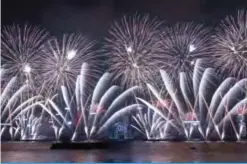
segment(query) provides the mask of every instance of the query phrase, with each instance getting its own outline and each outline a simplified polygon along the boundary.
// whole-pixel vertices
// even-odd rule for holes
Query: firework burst
[[[151,19],[148,15],[144,16],[136,15],[132,17],[130,16],[124,16],[120,22],[116,22],[110,30],[110,37],[106,38],[106,42],[104,48],[106,53],[109,57],[109,61],[110,67],[109,71],[114,73],[115,80],[121,80],[121,85],[128,87],[144,84],[146,82],[153,83],[158,76],[155,75],[159,74],[153,70],[158,70],[157,57],[158,37],[160,22],[155,19]]]
[[[38,72],[38,67],[42,50],[41,51],[44,41],[48,37],[48,33],[43,30],[40,30],[39,28],[26,25],[23,28],[18,25],[13,25],[11,26],[6,26],[2,28],[1,43],[1,57],[3,66],[6,71],[6,76],[7,74],[10,80],[13,76],[17,76],[19,83],[23,83],[28,82],[35,78]]]
[[[236,78],[229,77],[221,81],[218,74],[211,68],[202,68],[203,61],[200,59],[196,61],[192,79],[186,78],[187,75],[183,72],[180,73],[179,78],[179,84],[173,83],[171,78],[166,71],[161,71],[161,75],[168,93],[170,96],[174,105],[169,105],[164,101],[162,97],[154,87],[148,84],[148,87],[155,96],[163,105],[168,107],[161,111],[159,106],[155,106],[142,99],[138,98],[138,99],[167,121],[171,123],[168,125],[178,132],[183,132],[187,139],[191,139],[194,133],[200,134],[205,140],[212,138],[219,138],[220,140],[224,140],[226,134],[229,129],[226,125],[231,125],[237,139],[240,139],[240,134],[242,133],[243,125],[238,132],[237,126],[233,119],[236,114],[241,117],[246,114],[246,103],[247,105],[246,90],[247,78],[238,81]],[[240,122],[244,124],[244,121]]]
[[[32,114],[33,114],[34,110],[34,109],[38,104],[38,102],[41,102],[41,98],[39,95],[35,96],[31,96],[28,94],[30,89],[30,88],[29,84],[25,84],[21,86],[17,85],[18,84],[18,80],[17,76],[12,77],[9,81],[5,79],[5,75],[8,76],[4,69],[0,69],[1,90],[0,99],[0,104],[1,104],[0,108],[1,112],[1,131],[0,135],[2,138],[2,136],[7,129],[8,129],[12,139],[14,139],[16,135],[18,130],[16,131],[14,130],[18,129],[15,124],[15,120],[20,117],[27,113]]]
[[[64,35],[61,41],[55,38],[51,39],[45,44],[43,53],[42,58],[42,63],[43,63],[42,67],[41,80],[45,80],[43,83],[45,87],[45,91],[52,93],[56,92],[62,84],[68,87],[70,91],[74,86],[76,79],[77,75],[79,75],[81,67],[83,62],[87,62],[94,67],[92,69],[88,70],[90,77],[95,78],[100,71],[98,71],[102,68],[98,66],[100,62],[97,61],[98,54],[94,51],[93,52],[94,43],[90,41],[85,37],[81,35],[72,34],[68,35]],[[88,84],[92,84],[91,82]]]
[[[201,25],[196,25],[193,23],[185,23],[183,24],[179,23],[170,27],[166,27],[162,33],[161,38],[160,46],[159,48],[161,55],[160,61],[163,69],[167,70],[168,73],[175,79],[181,71],[184,72],[192,73],[196,59],[203,58],[207,58],[211,54],[209,38],[209,30],[205,28]]]
[[[84,92],[87,87],[86,80],[87,73],[88,69],[87,70],[88,64],[83,64],[80,75],[79,74],[77,78],[74,92],[70,95],[67,87],[61,86],[62,91],[63,103],[57,103],[49,98],[46,105],[40,104],[46,111],[50,111],[50,114],[53,122],[53,126],[57,140],[62,136],[64,131],[69,130],[71,133],[71,140],[75,140],[80,134],[84,134],[84,136],[89,141],[92,137],[99,136],[111,125],[119,118],[125,114],[129,112],[134,111],[142,105],[136,104],[125,106],[125,102],[130,98],[133,99],[133,94],[137,89],[139,87],[133,87],[129,89],[122,93],[120,87],[116,86],[111,86],[111,76],[109,73],[105,73],[99,80],[90,96],[89,96]]]
[[[167,122],[157,113],[152,111],[151,109],[148,109],[147,113],[144,113],[143,110],[139,110],[139,112],[134,116],[132,116],[133,120],[134,120],[134,124],[132,123],[131,127],[138,131],[148,139],[162,139],[166,137]]]
[[[230,74],[238,78],[247,77],[247,12],[244,10],[239,10],[238,13],[236,17],[232,16],[228,16],[224,19],[216,30],[216,33],[214,37],[213,37],[216,43],[214,47],[214,49],[216,60],[216,66],[224,73]]]

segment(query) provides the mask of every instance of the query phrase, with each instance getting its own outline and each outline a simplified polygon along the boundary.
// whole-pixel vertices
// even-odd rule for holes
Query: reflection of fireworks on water
[[[55,91],[60,88],[61,85],[65,85],[71,90],[74,86],[76,79],[77,75],[79,75],[81,67],[83,62],[87,62],[91,64],[95,69],[89,69],[91,70],[95,70],[89,73],[90,77],[94,78],[97,77],[97,70],[102,69],[98,66],[100,62],[97,62],[97,54],[93,51],[94,43],[90,42],[85,36],[72,34],[70,35],[64,35],[61,41],[55,38],[50,40],[45,44],[42,59],[42,67],[41,80],[44,80],[44,87],[46,91],[51,92],[52,90]]]
[[[233,75],[233,76],[241,78],[242,77],[247,77],[247,12],[243,10],[239,10],[237,15],[236,17],[230,16],[228,16],[224,19],[216,30],[216,33],[214,37],[215,42],[214,51],[216,59],[216,65],[221,71],[221,72]]]
[[[165,28],[162,34],[162,38],[160,46],[160,52],[162,56],[162,59],[160,59],[161,64],[166,71],[173,77],[176,78],[180,72],[192,73],[196,59],[203,58],[207,58],[211,54],[209,38],[210,33],[206,28],[201,25],[196,25],[192,23],[181,24],[179,23],[173,26]]]
[[[157,70],[158,72],[157,57],[158,35],[159,31],[158,29],[161,23],[155,19],[150,19],[148,15],[144,16],[144,17],[136,15],[132,17],[125,16],[120,22],[115,23],[109,32],[110,33],[110,37],[106,39],[106,43],[104,47],[107,55],[109,55],[110,72],[114,72],[115,79],[121,80],[121,85],[129,87],[136,85],[144,84],[146,82],[152,83],[157,79],[158,73],[154,71]]]
[[[23,83],[36,77],[37,73],[38,64],[40,61],[41,52],[42,46],[44,42],[48,35],[48,33],[35,27],[30,26],[26,25],[22,28],[17,25],[7,26],[3,27],[2,31],[1,40],[1,58],[5,68],[7,72],[6,73],[10,78],[17,75],[19,82]]]

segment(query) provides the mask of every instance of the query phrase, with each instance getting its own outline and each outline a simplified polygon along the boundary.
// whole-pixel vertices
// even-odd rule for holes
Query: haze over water
[[[116,149],[87,150],[53,150],[49,149],[51,143],[25,142],[6,142],[1,144],[2,150],[2,162],[247,162],[247,142],[211,142],[209,143],[201,142],[140,142],[136,141],[129,144],[123,147]]]

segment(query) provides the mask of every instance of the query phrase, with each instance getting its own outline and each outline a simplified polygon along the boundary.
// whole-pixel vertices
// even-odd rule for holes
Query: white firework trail
[[[144,114],[143,110],[139,110],[137,114],[132,117],[135,123],[131,125],[132,127],[143,135],[148,139],[162,139],[166,138],[167,133],[166,132],[168,126],[166,125],[169,124],[164,118],[160,117],[160,115],[156,112],[151,111],[153,110],[147,109],[149,110],[145,113]]]
[[[72,135],[71,140],[76,140],[79,134],[84,134],[87,140],[89,140],[98,136],[103,132],[119,118],[128,113],[136,110],[141,105],[135,104],[128,106],[124,107],[127,99],[132,97],[134,93],[139,87],[132,87],[121,94],[119,86],[110,86],[111,78],[110,73],[105,73],[99,80],[94,89],[91,97],[84,92],[87,87],[86,81],[88,68],[88,64],[83,64],[80,75],[77,78],[75,86],[75,92],[72,94],[69,93],[66,86],[62,86],[62,94],[65,106],[61,107],[53,101],[48,99],[48,105],[42,107],[50,110],[59,122],[54,119],[54,128],[57,133],[57,140],[59,140],[64,130],[69,129]]]
[[[21,140],[34,140],[38,139],[36,138],[38,134],[38,129],[41,124],[40,123],[41,117],[36,117],[29,111],[27,111],[15,119],[13,125],[15,126],[11,126],[9,130],[9,131],[11,135],[12,140],[16,140],[19,136]]]
[[[38,96],[40,95],[30,97],[26,94],[30,92],[30,88],[29,84],[25,84],[19,87],[18,82],[18,80],[16,76],[11,78],[9,81],[4,78],[4,71],[5,70],[1,69],[1,93],[0,97],[1,111],[1,127],[2,125],[1,133],[1,137],[8,128],[10,133],[11,131],[11,138],[14,139],[16,135],[15,133],[14,135],[13,129],[16,128],[15,126],[14,120],[23,115],[24,113],[29,112],[33,113],[35,108],[41,100],[41,96]]]
[[[235,133],[237,139],[239,139],[239,132],[236,125],[233,120],[233,116],[237,114],[236,111],[246,106],[247,101],[246,96],[246,91],[247,79],[243,79],[239,81],[231,77],[227,78],[221,82],[217,74],[213,69],[209,68],[202,69],[201,65],[203,60],[197,60],[194,68],[193,79],[186,78],[186,74],[182,72],[180,74],[178,86],[170,81],[173,81],[165,71],[161,70],[161,74],[166,88],[175,105],[178,115],[171,112],[171,110],[167,110],[167,114],[163,113],[158,109],[146,101],[139,98],[139,100],[159,114],[163,118],[176,121],[175,125],[179,125],[178,128],[173,127],[184,134],[189,140],[192,136],[193,131],[197,130],[205,140],[212,138],[218,137],[221,140],[223,140],[228,129],[225,128],[227,124],[231,125]],[[153,86],[148,85],[151,91],[159,101],[163,97],[157,93]],[[172,116],[168,119],[168,114]],[[193,88],[192,90],[188,88]]]

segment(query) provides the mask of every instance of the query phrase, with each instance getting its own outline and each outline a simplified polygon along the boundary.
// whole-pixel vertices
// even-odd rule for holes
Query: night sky
[[[123,14],[148,13],[161,19],[167,21],[167,23],[171,23],[179,21],[199,21],[211,25],[217,23],[219,18],[221,18],[225,15],[234,12],[238,9],[247,8],[247,0],[2,0],[2,25],[16,23],[21,24],[28,23],[32,25],[37,25],[50,31],[52,35],[59,36],[63,33],[77,32],[81,32],[95,39],[101,38],[107,34],[107,31],[113,20],[119,19]]]

